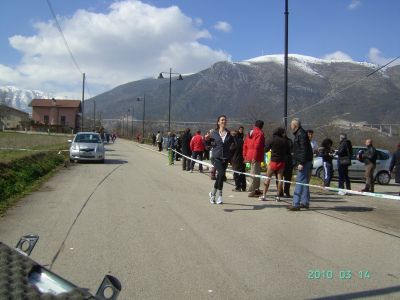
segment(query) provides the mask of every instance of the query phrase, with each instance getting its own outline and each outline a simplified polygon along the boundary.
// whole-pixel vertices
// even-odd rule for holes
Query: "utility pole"
[[[146,105],[145,102],[146,104],[145,100],[146,100],[145,96],[146,96],[144,92],[143,101],[143,110],[142,125],[142,139],[144,142],[145,136],[144,137],[145,131],[145,109]]]
[[[133,139],[134,136],[134,120],[133,122],[134,116],[134,102],[132,105],[132,117],[131,124],[132,122],[131,127],[131,135]]]
[[[83,77],[82,92],[82,113],[81,124],[82,122],[81,127],[81,131],[84,131],[84,108],[85,86],[85,73],[83,73]]]
[[[93,101],[94,105],[93,120],[94,120],[93,123],[93,129],[96,130],[96,100]]]
[[[288,91],[288,19],[289,15],[288,6],[288,0],[285,0],[285,44],[284,65],[284,120],[285,130],[287,130],[287,113],[288,109],[287,105]]]

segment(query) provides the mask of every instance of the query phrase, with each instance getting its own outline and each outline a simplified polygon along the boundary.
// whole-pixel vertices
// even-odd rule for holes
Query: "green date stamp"
[[[356,279],[354,278],[363,279],[370,279],[371,275],[369,271],[367,270],[363,270],[355,271],[348,269],[339,270],[317,269],[311,269],[309,270],[308,271],[308,279],[311,280],[330,280],[334,279],[347,280]]]

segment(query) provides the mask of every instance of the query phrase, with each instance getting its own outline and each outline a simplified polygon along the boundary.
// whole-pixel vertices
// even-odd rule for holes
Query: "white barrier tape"
[[[363,192],[344,189],[339,188],[327,187],[316,185],[309,184],[275,179],[284,183],[289,183],[312,187],[328,191],[335,192],[343,192],[347,194],[351,194],[358,195],[380,198],[390,199],[400,201],[400,196],[368,192]],[[227,169],[226,171],[234,173],[241,174],[251,177],[257,177],[263,179],[273,179],[264,175],[258,175]],[[171,149],[180,155],[197,163],[211,167],[214,165],[186,156],[179,152],[174,149]]]
[[[32,149],[16,148],[0,148],[0,150],[4,150],[19,151],[27,151],[38,152],[42,152],[49,151],[47,152],[54,151],[59,151],[58,153],[64,152],[68,151],[69,153],[69,150],[48,150],[44,149],[40,150]]]
[[[62,151],[63,152],[69,152],[69,150],[38,150],[32,149],[16,148],[0,148],[0,150],[6,150],[10,151],[8,150],[15,151],[24,151],[41,152],[45,152],[58,151],[58,153],[56,154],[60,155]]]

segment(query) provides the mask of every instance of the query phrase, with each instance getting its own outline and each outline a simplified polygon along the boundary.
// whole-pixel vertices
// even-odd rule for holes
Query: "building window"
[[[49,124],[49,117],[50,116],[46,115],[44,117],[44,124]]]
[[[61,125],[64,126],[66,125],[66,116],[61,116]]]

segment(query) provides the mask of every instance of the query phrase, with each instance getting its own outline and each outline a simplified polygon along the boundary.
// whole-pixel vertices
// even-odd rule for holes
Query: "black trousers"
[[[341,165],[339,162],[338,165],[338,176],[339,174],[338,184],[339,188],[343,189],[344,188],[344,184],[346,184],[346,189],[350,190],[351,188],[351,184],[350,179],[348,173],[348,166],[346,165]]]
[[[289,182],[284,182],[283,186],[283,190],[278,191],[278,195],[282,197],[284,194],[288,196],[290,195],[290,189],[291,185],[290,181],[292,180],[293,171],[293,167],[292,164],[291,164],[286,165],[285,163],[285,168],[283,174],[283,180],[287,181]],[[276,181],[276,185],[278,189],[278,181]],[[275,171],[275,175],[277,179],[277,174]]]
[[[214,159],[213,157],[212,162],[217,172],[217,176],[216,180],[214,184],[214,188],[218,190],[222,190],[223,188],[224,177],[225,177],[228,161],[226,160],[215,158]]]
[[[158,142],[158,146],[160,152],[161,151],[163,150],[162,143],[163,142]]]
[[[236,190],[239,190],[246,191],[246,176],[243,174],[234,173],[233,177],[234,177],[235,184]],[[243,172],[245,172],[245,166],[246,165],[242,164],[239,166],[235,166],[234,171]]]

